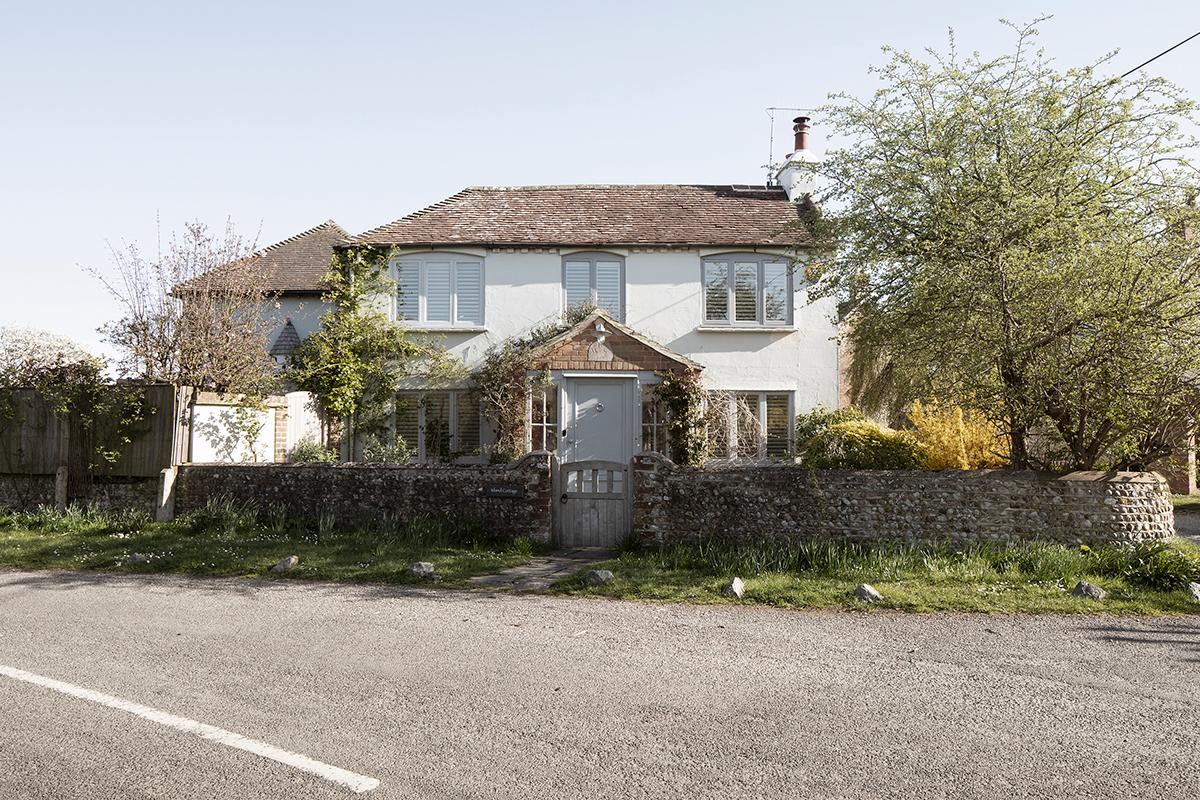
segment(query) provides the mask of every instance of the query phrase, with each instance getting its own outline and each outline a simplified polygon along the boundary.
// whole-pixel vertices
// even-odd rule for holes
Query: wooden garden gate
[[[559,468],[558,485],[560,493],[559,518],[559,539],[563,547],[600,547],[611,548],[619,546],[628,534],[630,525],[629,502],[629,466],[619,462],[596,460],[563,463]]]

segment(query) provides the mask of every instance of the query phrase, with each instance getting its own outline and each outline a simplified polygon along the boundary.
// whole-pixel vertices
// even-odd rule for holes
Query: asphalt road
[[[917,616],[882,613],[807,613],[743,607],[702,607],[307,584],[0,571],[0,664],[222,728],[381,781],[368,798],[688,797],[693,798],[809,797],[882,798],[996,797],[1185,798],[1200,792],[1200,618],[1173,619]],[[0,675],[0,798],[352,798],[350,790],[299,770],[108,707]]]

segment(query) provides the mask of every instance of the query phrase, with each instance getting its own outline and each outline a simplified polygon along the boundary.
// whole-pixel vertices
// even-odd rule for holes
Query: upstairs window
[[[592,304],[606,311],[616,319],[623,321],[624,301],[624,261],[619,255],[599,254],[573,254],[563,259],[563,282],[564,310],[586,304]]]
[[[484,285],[482,260],[466,256],[429,254],[420,256],[404,256],[393,261],[397,286],[396,319],[429,326],[480,326],[484,324]]]
[[[792,275],[788,262],[777,257],[749,254],[714,257],[703,260],[703,284],[704,324],[709,325],[727,325],[731,327],[786,326],[792,324]]]

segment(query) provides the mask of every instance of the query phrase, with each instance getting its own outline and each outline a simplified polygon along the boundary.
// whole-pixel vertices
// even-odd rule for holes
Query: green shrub
[[[818,469],[920,469],[924,462],[923,447],[911,433],[884,428],[852,408],[833,410],[820,408],[798,416],[796,426],[797,452],[805,465]]]
[[[1141,544],[1133,550],[1125,576],[1131,581],[1151,588],[1163,590],[1173,590],[1183,588],[1190,582],[1200,582],[1200,552],[1185,552],[1166,543],[1157,542]]]
[[[295,444],[287,455],[287,461],[291,463],[336,463],[339,459],[338,454],[331,449],[310,438],[305,438]]]
[[[258,520],[258,511],[252,504],[235,500],[227,496],[210,497],[204,506],[194,510],[183,516],[181,523],[194,534],[230,534],[242,530],[248,530],[256,527]]]

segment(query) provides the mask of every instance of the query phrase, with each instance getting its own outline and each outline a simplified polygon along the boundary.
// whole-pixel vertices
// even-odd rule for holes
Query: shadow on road
[[[298,579],[278,579],[180,575],[166,573],[140,574],[75,571],[48,571],[26,572],[0,570],[0,597],[6,591],[17,588],[45,591],[67,591],[84,588],[144,589],[148,591],[193,594],[233,595],[249,597],[282,591],[302,591],[325,595],[335,594],[346,602],[361,602],[384,598],[419,597],[428,600],[452,602],[468,602],[500,596],[507,593],[458,587],[430,585],[423,586],[341,582]]]
[[[1182,659],[1191,662],[1200,662],[1200,624],[1178,621],[1164,622],[1161,626],[1141,620],[1127,625],[1116,624],[1089,627],[1086,630],[1100,640],[1117,644],[1157,645],[1174,650],[1187,657]]]

